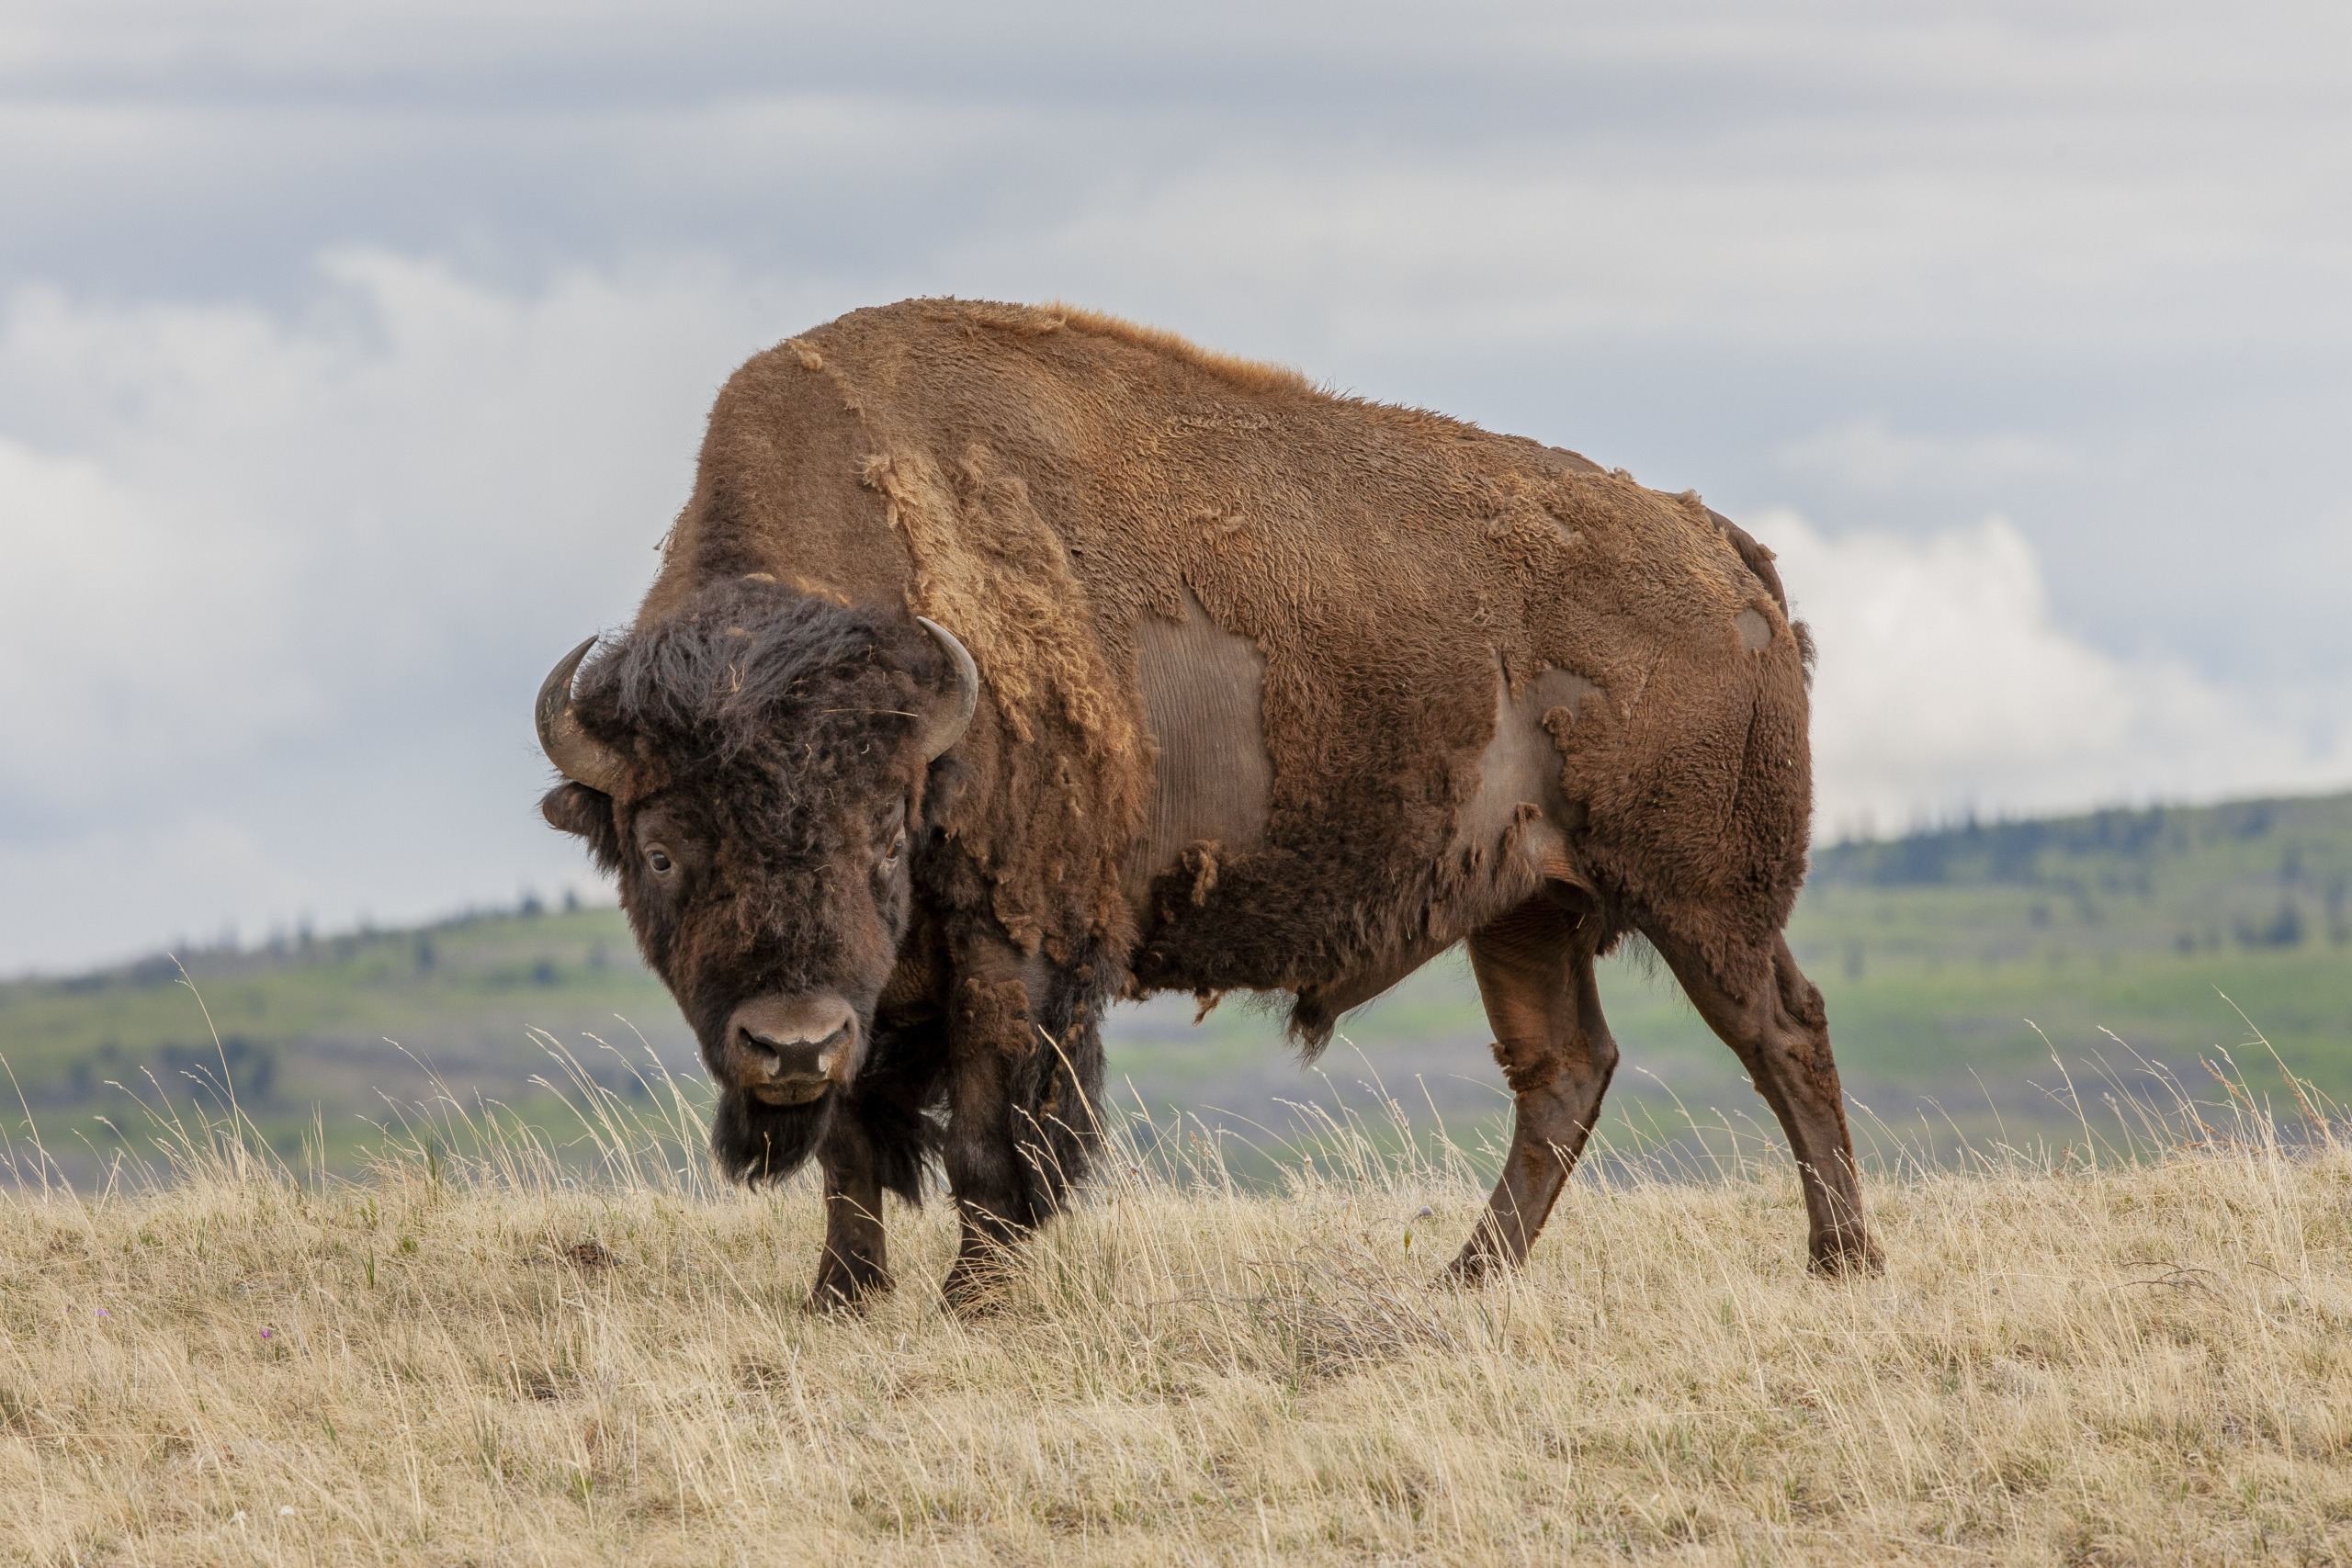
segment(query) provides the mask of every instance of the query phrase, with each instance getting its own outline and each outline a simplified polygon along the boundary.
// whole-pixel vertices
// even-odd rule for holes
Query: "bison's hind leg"
[[[1467,942],[1473,968],[1495,1037],[1494,1052],[1515,1095],[1514,1128],[1505,1163],[1485,1214],[1447,1273],[1454,1280],[1476,1280],[1521,1261],[1555,1201],[1597,1119],[1619,1053],[1600,1010],[1594,972],[1593,921],[1539,896],[1474,934]]]
[[[1816,1273],[1879,1272],[1883,1258],[1866,1227],[1852,1145],[1821,995],[1800,971],[1783,936],[1775,936],[1769,950],[1711,964],[1697,944],[1663,930],[1645,929],[1708,1025],[1736,1054],[1781,1123],[1798,1163],[1809,1220],[1809,1263]]]

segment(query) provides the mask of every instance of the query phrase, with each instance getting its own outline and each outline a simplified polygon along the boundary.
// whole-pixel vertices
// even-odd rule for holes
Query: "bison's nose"
[[[841,998],[820,995],[798,998],[763,998],[739,1007],[730,1021],[723,1065],[731,1085],[772,1104],[808,1103],[849,1077],[857,1028],[854,1010]]]

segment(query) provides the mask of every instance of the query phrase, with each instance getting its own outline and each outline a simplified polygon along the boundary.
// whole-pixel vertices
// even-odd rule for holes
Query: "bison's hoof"
[[[893,1288],[893,1280],[886,1269],[829,1270],[819,1277],[802,1308],[809,1315],[863,1313]]]
[[[942,1286],[946,1306],[958,1316],[969,1319],[989,1315],[1006,1307],[1010,1293],[1010,1270],[1003,1259],[959,1258],[951,1269]]]
[[[1510,1271],[1510,1264],[1499,1256],[1474,1243],[1454,1258],[1439,1276],[1436,1284],[1442,1288],[1473,1288],[1486,1285],[1500,1279]]]
[[[1809,1247],[1809,1271],[1817,1277],[1871,1278],[1884,1274],[1883,1252],[1865,1235],[1849,1235],[1821,1239]]]

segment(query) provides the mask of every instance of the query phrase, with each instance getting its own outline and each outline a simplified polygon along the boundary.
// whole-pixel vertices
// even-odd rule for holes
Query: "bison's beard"
[[[831,1089],[816,1100],[801,1105],[770,1105],[740,1089],[726,1089],[720,1094],[711,1130],[711,1148],[726,1175],[753,1187],[787,1179],[808,1158],[825,1132],[840,1091]]]

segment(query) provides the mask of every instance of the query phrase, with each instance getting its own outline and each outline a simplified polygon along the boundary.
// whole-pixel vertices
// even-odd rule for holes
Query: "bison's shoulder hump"
[[[1207,349],[1175,333],[1100,311],[1057,302],[1032,305],[948,298],[919,298],[854,311],[791,341],[797,353],[822,355],[829,340],[864,357],[896,343],[910,344],[948,334],[1013,344],[1057,338],[1102,350],[1139,353],[1182,365],[1245,391],[1315,394],[1322,390],[1299,369]]]

